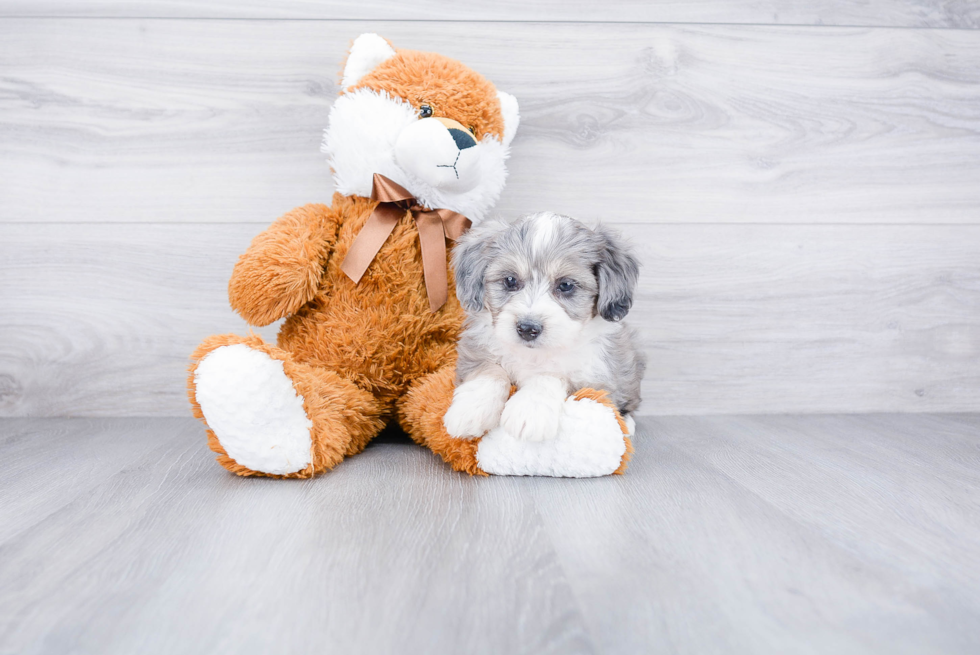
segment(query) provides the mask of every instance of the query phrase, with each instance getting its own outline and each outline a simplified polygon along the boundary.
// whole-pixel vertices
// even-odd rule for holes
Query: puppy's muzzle
[[[521,339],[527,342],[531,342],[538,338],[543,330],[543,327],[541,323],[530,319],[523,319],[517,323],[516,330]]]

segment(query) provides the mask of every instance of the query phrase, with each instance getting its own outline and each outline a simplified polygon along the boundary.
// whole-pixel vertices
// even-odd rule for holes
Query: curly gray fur
[[[457,376],[459,384],[489,369],[503,368],[515,385],[531,374],[552,374],[565,380],[570,392],[583,387],[604,389],[624,416],[636,410],[640,403],[640,386],[646,361],[638,348],[634,331],[620,322],[630,311],[638,278],[639,263],[618,234],[601,225],[594,230],[569,217],[547,212],[524,217],[513,223],[491,219],[475,227],[460,239],[453,252],[457,296],[469,315],[458,348]],[[513,334],[520,324],[538,327],[541,335],[524,342]]]

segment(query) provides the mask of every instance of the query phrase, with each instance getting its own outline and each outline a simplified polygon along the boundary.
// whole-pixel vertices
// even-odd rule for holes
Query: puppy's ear
[[[599,261],[596,266],[596,274],[598,285],[597,311],[606,321],[618,321],[624,318],[629,312],[638,279],[639,269],[638,261],[626,246],[619,234],[599,224],[594,230],[599,242]]]
[[[456,295],[464,309],[474,312],[484,309],[485,287],[485,275],[490,259],[490,250],[496,237],[508,226],[506,222],[490,218],[473,227],[458,240],[452,252],[452,263],[456,285]]]

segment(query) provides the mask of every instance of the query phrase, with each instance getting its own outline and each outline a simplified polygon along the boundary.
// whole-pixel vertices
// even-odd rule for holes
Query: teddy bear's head
[[[512,95],[497,91],[491,82],[459,62],[438,54],[396,49],[376,34],[363,34],[354,41],[344,68],[340,96],[332,107],[322,149],[328,154],[337,191],[346,195],[371,196],[374,173],[380,173],[404,187],[427,207],[452,209],[476,223],[483,219],[496,201],[504,185],[509,146],[518,126],[518,103]]]

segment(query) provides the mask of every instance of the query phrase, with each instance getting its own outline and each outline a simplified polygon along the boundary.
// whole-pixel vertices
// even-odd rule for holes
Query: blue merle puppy
[[[541,442],[556,436],[563,404],[570,393],[585,387],[605,390],[626,420],[640,405],[640,386],[645,364],[632,330],[622,322],[631,307],[638,276],[638,262],[615,233],[601,226],[593,229],[570,217],[545,212],[526,216],[513,223],[490,220],[475,227],[460,239],[453,253],[457,297],[469,314],[458,347],[457,384],[452,404],[443,421],[450,436],[475,439],[499,425],[516,438]],[[512,384],[519,390],[510,397]]]

